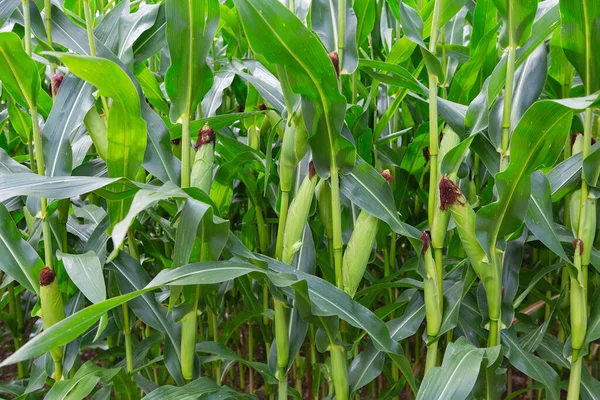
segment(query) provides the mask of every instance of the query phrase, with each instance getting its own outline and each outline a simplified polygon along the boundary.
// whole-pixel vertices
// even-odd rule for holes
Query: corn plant
[[[600,235],[598,229],[600,98],[600,0],[1,0],[0,11],[0,397],[12,399],[363,399],[600,399]]]

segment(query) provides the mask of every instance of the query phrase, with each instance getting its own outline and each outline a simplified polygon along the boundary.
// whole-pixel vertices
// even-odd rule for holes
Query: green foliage
[[[597,356],[600,333],[598,205],[600,168],[599,117],[599,1],[435,0],[294,0],[146,0],[67,0],[63,2],[4,0],[0,5],[0,333],[6,352],[0,363],[0,398],[67,399],[323,398],[512,399],[525,395],[542,399],[597,399],[600,386]]]

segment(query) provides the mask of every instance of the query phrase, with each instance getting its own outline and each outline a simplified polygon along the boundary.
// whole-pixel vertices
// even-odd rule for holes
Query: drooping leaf
[[[315,34],[309,31],[295,15],[279,2],[263,0],[236,0],[235,3],[240,14],[243,26],[253,50],[264,57],[269,63],[281,67],[286,74],[292,90],[302,96],[303,117],[306,125],[317,171],[322,178],[327,178],[333,165],[346,172],[354,167],[355,153],[354,145],[341,134],[346,102],[344,98],[339,92],[335,71],[324,49]]]
[[[100,261],[94,252],[88,252],[84,254],[69,254],[58,251],[57,258],[63,261],[65,268],[71,279],[83,294],[93,303],[97,303],[106,300],[106,288],[102,268]]]
[[[457,341],[449,345],[445,353],[441,367],[433,367],[426,374],[419,390],[417,399],[433,399],[450,398],[458,400],[466,399],[474,385],[486,350],[474,347],[466,338],[462,337]]]
[[[64,62],[69,67],[70,71],[98,88],[100,94],[113,99],[108,120],[108,155],[107,164],[110,177],[124,177],[135,179],[142,162],[146,144],[146,123],[141,116],[140,102],[136,89],[128,75],[117,65],[109,60],[96,57],[80,56],[63,53],[48,53]]]

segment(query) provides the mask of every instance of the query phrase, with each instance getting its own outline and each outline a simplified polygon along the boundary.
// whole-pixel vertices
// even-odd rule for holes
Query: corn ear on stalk
[[[214,159],[215,131],[207,123],[200,129],[195,147],[196,153],[190,177],[190,183],[192,187],[198,187],[206,193],[209,193],[212,182]]]
[[[483,283],[488,301],[488,310],[491,319],[498,320],[500,316],[500,310],[502,290],[502,283],[500,269],[500,263],[491,263],[485,251],[477,239],[475,231],[475,222],[476,214],[456,184],[449,177],[443,176],[439,184],[440,196],[440,209],[449,209],[455,222],[460,239],[464,249],[475,272]]]
[[[55,271],[45,266],[40,273],[40,296],[43,324],[45,329],[47,329],[64,319],[65,315],[63,301]],[[55,364],[55,375],[59,380],[62,373],[60,366],[63,354],[62,347],[56,347],[50,352]]]
[[[379,220],[367,212],[362,210],[355,223],[355,226],[343,256],[344,284],[344,289],[350,296],[354,296],[366,269],[373,245],[375,241],[378,228]]]
[[[379,220],[374,216],[363,210],[362,210],[355,223],[353,231],[343,256],[343,262],[342,267],[344,271],[343,278],[344,289],[350,296],[354,296],[366,269],[373,245],[375,241],[379,225]],[[388,169],[380,173],[389,183],[392,179]]]
[[[323,224],[326,235],[331,240],[333,236],[333,229],[331,201],[331,189],[328,182],[326,180],[322,180],[317,184],[316,189],[317,205],[322,224]]]
[[[290,205],[284,233],[282,261],[290,265],[294,255],[300,248],[302,235],[308,216],[318,178],[312,161],[309,165],[309,171],[302,183]]]

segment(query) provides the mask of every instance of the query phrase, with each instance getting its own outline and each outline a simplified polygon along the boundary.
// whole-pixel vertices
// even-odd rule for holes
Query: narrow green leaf
[[[44,265],[42,261],[36,252],[21,236],[10,214],[4,205],[0,204],[0,236],[0,258],[2,261],[0,264],[0,269],[21,284],[28,290],[34,293],[39,293],[39,274]]]
[[[15,33],[9,32],[0,32],[0,64],[3,66],[0,69],[0,80],[4,89],[22,106],[28,108],[35,108],[40,90],[40,79],[34,61],[24,52],[21,40]]]
[[[166,0],[166,14],[167,24],[166,35],[171,58],[171,64],[165,76],[165,87],[171,101],[170,118],[172,122],[180,122],[184,115],[193,115],[197,106],[213,84],[213,74],[206,60],[213,41],[219,20],[219,2],[215,0]]]

